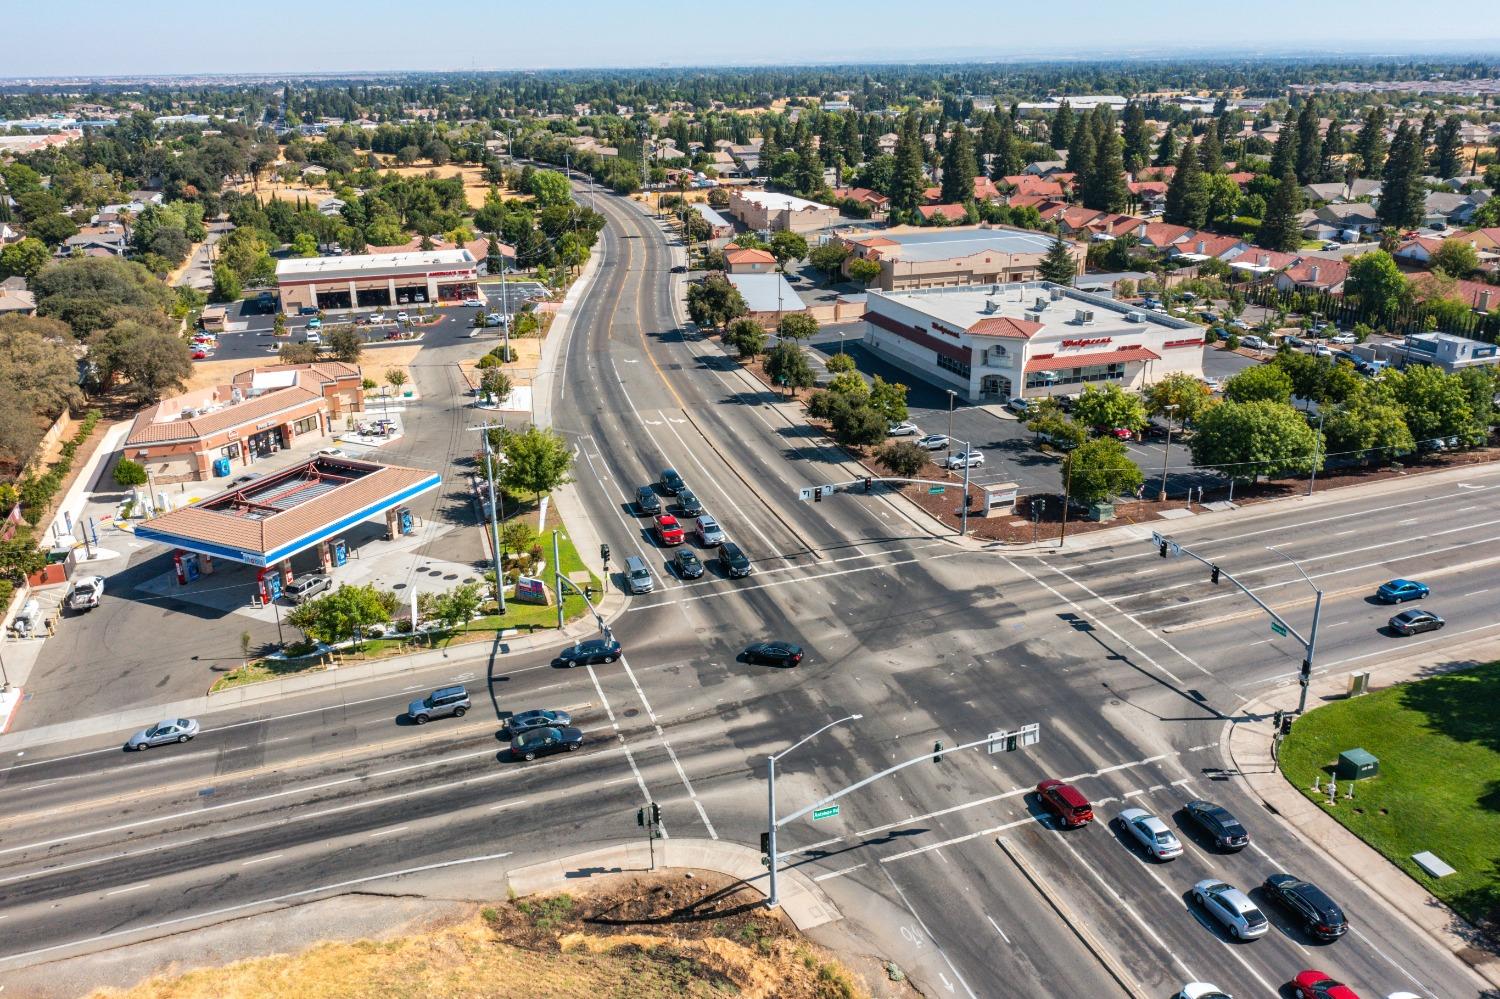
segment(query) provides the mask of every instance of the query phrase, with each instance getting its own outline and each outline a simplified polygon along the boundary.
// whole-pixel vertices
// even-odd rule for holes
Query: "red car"
[[[1347,986],[1333,979],[1324,972],[1316,970],[1304,970],[1296,975],[1293,982],[1297,996],[1301,999],[1359,999],[1358,995]]]
[[[1098,427],[1095,432],[1100,436],[1107,437],[1113,437],[1119,440],[1128,441],[1132,439],[1133,435],[1131,431],[1125,428],[1118,428]]]
[[[1065,828],[1076,828],[1085,825],[1094,819],[1091,804],[1077,789],[1063,781],[1054,779],[1040,781],[1036,788],[1038,799],[1043,808],[1054,815]]]
[[[684,530],[674,515],[664,513],[655,518],[657,532],[663,545],[674,546],[683,544],[685,539]]]
[[[202,347],[197,347],[192,352],[192,359],[196,360],[209,358],[210,352],[206,349]]]

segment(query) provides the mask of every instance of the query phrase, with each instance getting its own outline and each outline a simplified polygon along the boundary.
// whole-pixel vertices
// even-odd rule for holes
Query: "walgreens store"
[[[304,310],[344,310],[366,308],[398,308],[409,305],[455,303],[478,294],[478,263],[468,250],[461,248],[386,254],[286,259],[278,262],[276,271],[282,311],[292,316]]]

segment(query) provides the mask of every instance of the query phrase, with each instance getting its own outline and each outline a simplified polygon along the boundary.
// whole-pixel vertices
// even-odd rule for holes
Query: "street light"
[[[1167,486],[1168,464],[1170,454],[1172,425],[1172,415],[1178,408],[1178,404],[1172,404],[1165,407],[1167,415],[1167,431],[1166,444],[1163,461],[1161,484],[1158,498],[1158,502],[1167,502]]]
[[[775,792],[775,767],[776,761],[827,730],[844,722],[860,720],[864,715],[856,713],[829,723],[778,753],[767,757],[768,761],[768,832],[769,872],[767,908],[776,908],[779,904],[777,885],[778,862],[776,833],[777,827]]]
[[[1318,587],[1302,568],[1298,562],[1275,547],[1265,546],[1267,550],[1279,556],[1294,566],[1306,581],[1314,590],[1316,595],[1312,622],[1305,648],[1306,653],[1299,676],[1300,693],[1297,712],[1299,716],[1304,713],[1314,658],[1318,628],[1324,591]]]
[[[1324,413],[1320,409],[1313,461],[1310,475],[1308,496],[1312,497],[1315,482],[1317,469],[1320,459],[1323,434]]]
[[[949,413],[948,438],[951,443],[953,433],[953,415],[956,398],[956,390],[951,389],[947,389],[950,401]]]

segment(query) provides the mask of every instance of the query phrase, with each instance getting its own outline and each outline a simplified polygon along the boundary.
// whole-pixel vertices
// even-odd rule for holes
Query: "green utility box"
[[[1336,776],[1343,780],[1357,780],[1377,776],[1379,772],[1378,759],[1361,747],[1340,753],[1336,769]]]

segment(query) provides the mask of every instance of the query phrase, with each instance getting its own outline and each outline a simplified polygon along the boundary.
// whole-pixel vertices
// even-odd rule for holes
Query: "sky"
[[[589,0],[447,0],[430,4],[405,0],[260,0],[254,4],[149,0],[138,6],[111,0],[0,0],[0,78],[23,77],[433,70],[443,71],[610,67],[704,66],[1075,57],[1143,57],[1236,52],[1322,54],[1356,51],[1395,55],[1436,51],[1500,53],[1500,3],[1489,0],[1327,0],[1264,0],[1235,4],[1197,0],[1072,0],[975,2],[890,0],[712,2]]]

